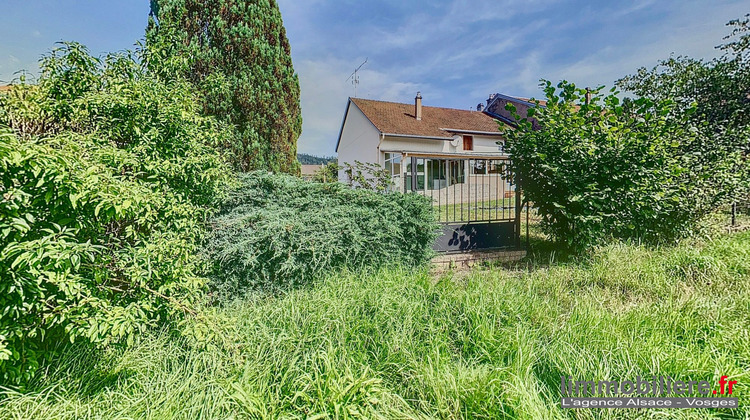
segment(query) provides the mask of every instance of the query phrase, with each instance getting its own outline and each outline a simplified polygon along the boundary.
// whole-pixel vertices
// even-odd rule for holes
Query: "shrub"
[[[202,266],[194,251],[204,231],[203,221],[209,216],[229,174],[223,160],[210,145],[224,140],[224,131],[213,120],[200,117],[188,86],[178,81],[165,83],[142,71],[138,59],[129,54],[113,55],[102,60],[91,57],[81,44],[65,44],[44,58],[38,85],[16,85],[8,94],[0,96],[0,300],[0,375],[5,383],[28,380],[41,358],[56,344],[81,338],[98,344],[133,342],[142,331],[188,309],[207,281],[200,275]]]
[[[390,172],[378,164],[374,163],[356,161],[356,159],[354,164],[347,162],[337,168],[343,172],[344,177],[343,181],[353,188],[382,192],[390,191],[393,187],[393,181]]]
[[[215,264],[217,275],[217,287],[224,293],[251,288],[285,287],[304,283],[330,270],[344,267],[381,266],[391,263],[409,265],[418,265],[428,260],[432,254],[431,247],[437,229],[430,204],[423,196],[396,193],[386,194],[360,189],[353,189],[341,183],[323,183],[306,182],[290,176],[255,172],[242,176],[240,187],[230,194],[224,212],[213,221],[214,230],[209,238],[206,253]]]
[[[560,241],[579,247],[611,238],[632,239],[654,242],[670,241],[693,232],[701,219],[730,197],[743,172],[737,169],[744,166],[740,150],[712,140],[709,129],[689,120],[690,110],[676,110],[669,101],[657,102],[645,98],[621,103],[613,89],[606,97],[595,91],[589,104],[583,100],[586,92],[565,81],[555,87],[546,81],[547,106],[531,108],[528,115],[538,121],[538,129],[533,128],[531,120],[518,118],[518,129],[505,129],[515,173],[527,199],[534,203],[542,217],[543,228]]]

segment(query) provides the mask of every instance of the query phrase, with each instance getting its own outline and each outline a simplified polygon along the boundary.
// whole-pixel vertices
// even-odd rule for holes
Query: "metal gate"
[[[507,158],[445,157],[418,157],[413,156],[405,158],[404,191],[418,193],[431,198],[437,219],[442,226],[442,234],[435,242],[433,249],[440,252],[455,252],[472,250],[506,248],[520,248],[521,212],[522,214],[520,191],[512,182],[513,178]]]

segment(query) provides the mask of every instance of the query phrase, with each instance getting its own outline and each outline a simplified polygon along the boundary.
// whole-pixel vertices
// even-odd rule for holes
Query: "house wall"
[[[380,139],[380,133],[355,104],[349,102],[348,107],[348,111],[346,115],[337,152],[339,166],[345,163],[353,164],[357,161],[368,163],[383,163],[382,159],[378,150],[378,146]],[[346,177],[343,170],[339,170],[339,180],[344,181]]]
[[[497,142],[503,140],[500,136],[486,136],[474,135],[474,145],[473,151],[464,151],[461,139],[457,146],[453,146],[449,140],[424,139],[416,138],[385,136],[384,140],[380,143],[380,150],[381,150],[379,163],[382,164],[384,159],[382,151],[402,151],[423,152],[446,153],[464,153],[469,155],[473,152],[478,153],[497,153],[500,151]],[[463,136],[457,136],[460,140]]]
[[[500,151],[497,142],[505,140],[501,137],[495,136],[484,136],[474,135],[474,152],[485,153],[497,153]],[[456,151],[461,151],[462,145],[459,145]]]
[[[431,153],[457,153],[469,156],[473,154],[486,153],[492,153],[497,154],[500,150],[497,141],[504,141],[503,137],[473,135],[473,151],[463,151],[462,136],[454,136],[460,140],[457,145],[453,146],[450,140],[443,140],[433,139],[389,136],[385,136],[380,144],[380,151],[379,164],[385,165],[385,154],[389,152],[402,152],[400,151]],[[394,178],[398,190],[403,192],[404,187],[401,182],[403,181],[407,165],[404,160],[401,166],[401,171],[402,175],[398,178]],[[468,161],[466,161],[464,170],[468,173]]]

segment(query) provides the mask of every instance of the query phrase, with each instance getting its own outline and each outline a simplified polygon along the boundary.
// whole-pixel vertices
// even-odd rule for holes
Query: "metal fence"
[[[454,158],[444,159],[413,157],[406,161],[406,170],[404,174],[404,192],[416,192],[430,198],[433,203],[438,221],[442,223],[457,223],[507,221],[516,221],[518,194],[516,187],[512,182],[512,176],[508,159],[484,159]]]

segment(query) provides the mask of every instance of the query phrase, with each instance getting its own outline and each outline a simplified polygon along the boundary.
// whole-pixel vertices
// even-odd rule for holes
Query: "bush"
[[[710,128],[699,125],[690,119],[690,110],[675,109],[670,101],[656,102],[645,98],[621,103],[614,91],[605,97],[595,90],[589,104],[584,101],[585,90],[578,89],[572,84],[563,81],[555,89],[548,81],[546,85],[547,106],[530,109],[529,115],[538,121],[538,129],[534,128],[530,120],[519,118],[518,129],[505,129],[514,171],[527,199],[534,203],[542,217],[543,228],[560,241],[579,247],[613,238],[661,242],[670,241],[693,232],[700,220],[729,198],[745,173],[740,150],[713,140]]]
[[[37,85],[16,85],[7,95],[0,95],[0,302],[0,376],[3,382],[22,382],[30,377],[41,358],[59,343],[80,338],[99,344],[133,342],[142,331],[188,309],[207,281],[201,275],[201,262],[193,253],[204,231],[204,219],[209,218],[230,172],[211,145],[224,140],[224,132],[213,120],[200,117],[188,86],[182,83],[157,81],[141,69],[138,58],[128,54],[108,56],[104,61],[90,56],[85,48],[77,44],[64,44],[42,60],[42,75]]]
[[[430,204],[426,198],[416,195],[395,193],[387,194],[352,188],[340,183],[317,183],[303,181],[291,176],[254,172],[241,177],[241,187],[231,193],[223,213],[213,221],[214,230],[209,239],[206,254],[214,261],[217,274],[217,287],[226,294],[249,288],[274,288],[302,284],[333,269],[342,268],[374,267],[390,264],[418,265],[428,260],[432,254],[431,247],[437,229]]]

